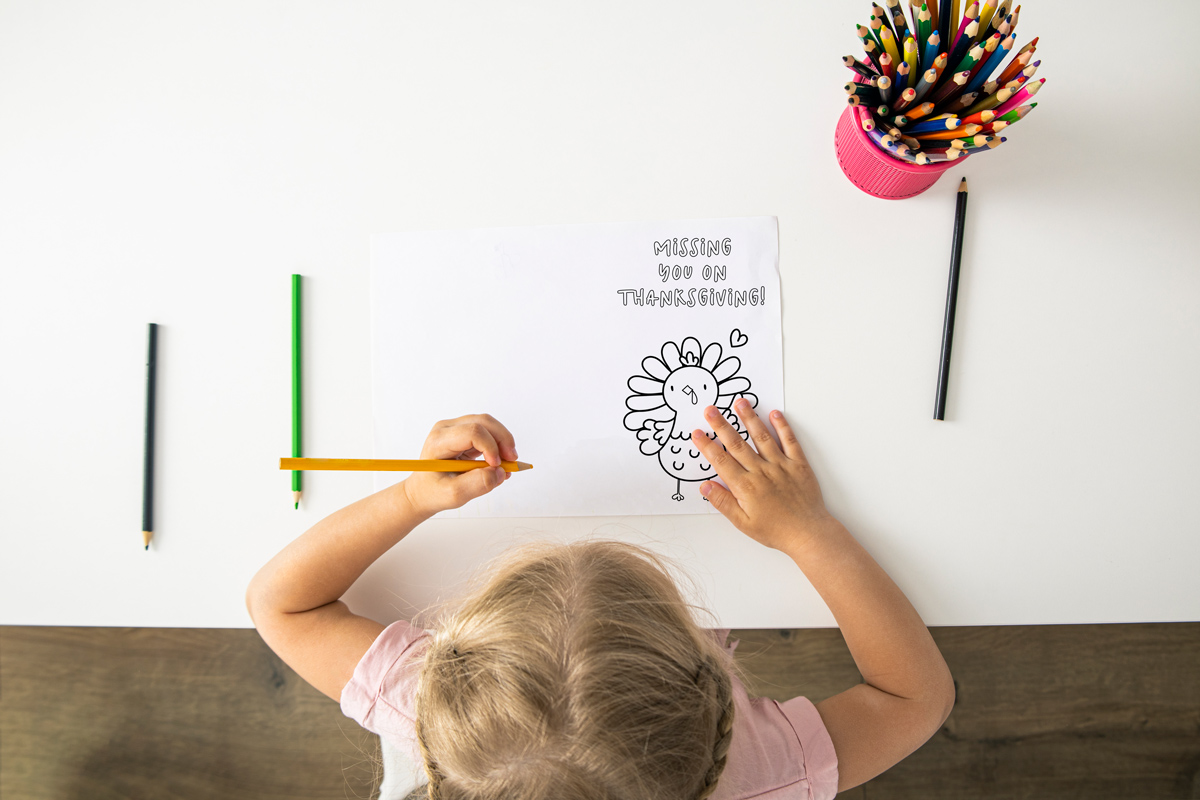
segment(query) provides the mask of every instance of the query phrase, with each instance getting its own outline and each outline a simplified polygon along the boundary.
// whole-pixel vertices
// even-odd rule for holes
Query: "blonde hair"
[[[697,625],[661,557],[642,547],[614,541],[588,541],[562,545],[541,543],[520,547],[501,558],[481,588],[466,598],[434,633],[424,658],[416,699],[416,729],[433,800],[592,800],[701,800],[713,792],[727,760],[734,717],[730,658],[713,635]]]

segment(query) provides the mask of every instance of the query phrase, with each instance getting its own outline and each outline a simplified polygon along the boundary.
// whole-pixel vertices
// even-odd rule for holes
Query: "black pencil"
[[[968,189],[965,176],[961,181],[958,189],[946,306],[934,420],[944,420],[948,380],[959,277],[963,242]]]
[[[143,498],[143,534],[144,546],[147,551],[153,532],[152,516],[153,496],[153,466],[156,370],[156,353],[157,323],[149,323],[147,366],[144,462]]]

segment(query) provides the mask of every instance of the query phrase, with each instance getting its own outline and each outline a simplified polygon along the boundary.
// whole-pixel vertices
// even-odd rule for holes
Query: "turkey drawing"
[[[717,438],[703,417],[706,406],[715,405],[745,440],[749,433],[730,407],[737,398],[744,397],[756,408],[758,397],[748,392],[752,385],[748,379],[737,374],[741,366],[740,360],[733,356],[722,359],[722,345],[713,343],[702,349],[699,340],[689,336],[678,344],[670,340],[662,346],[660,356],[649,355],[640,362],[643,372],[630,377],[626,385],[633,393],[626,398],[627,413],[623,421],[624,427],[636,433],[642,455],[657,456],[661,468],[677,482],[672,500],[683,501],[682,482],[698,482],[716,477],[713,467],[701,455],[691,440],[692,430],[701,429],[711,440]],[[736,329],[731,335],[731,346],[741,347],[748,339]]]

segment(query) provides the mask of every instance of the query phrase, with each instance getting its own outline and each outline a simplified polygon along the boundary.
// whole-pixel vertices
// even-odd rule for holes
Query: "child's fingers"
[[[506,473],[499,467],[488,467],[475,469],[454,476],[448,481],[452,495],[453,507],[458,507],[475,498],[487,493],[504,482]]]
[[[775,410],[769,414],[773,426],[779,435],[782,448],[785,455],[791,459],[807,463],[805,456],[794,432],[781,411]]]
[[[490,433],[499,446],[501,458],[512,461],[517,459],[517,453],[515,445],[515,440],[511,432],[501,423],[489,414],[473,415],[470,419],[484,426]]]
[[[698,429],[692,432],[692,441],[703,457],[729,485],[734,485],[745,473],[745,469],[720,445],[711,439],[702,430]]]
[[[738,417],[746,426],[754,443],[758,454],[769,461],[778,461],[782,454],[778,445],[766,425],[757,415],[749,401],[743,398],[734,403],[734,410]]]
[[[700,491],[718,511],[740,529],[747,520],[745,513],[732,493],[728,489],[713,481],[706,481],[700,485]]]
[[[422,452],[422,458],[439,459],[450,459],[457,458],[473,450],[478,451],[491,466],[499,466],[501,459],[499,453],[499,446],[489,429],[479,422],[455,422],[445,427],[435,427],[427,439]]]
[[[725,448],[742,467],[747,469],[755,463],[759,457],[754,450],[722,415],[720,410],[713,406],[709,406],[705,411],[705,418],[712,428]]]
[[[505,426],[489,414],[475,414],[463,416],[452,420],[440,422],[435,426],[435,430],[455,427],[465,425],[473,425],[482,427],[490,437],[490,441],[496,445],[496,451],[499,458],[509,460],[516,460],[518,456],[513,435]],[[476,447],[477,452],[484,454],[489,463],[493,463],[483,448]]]

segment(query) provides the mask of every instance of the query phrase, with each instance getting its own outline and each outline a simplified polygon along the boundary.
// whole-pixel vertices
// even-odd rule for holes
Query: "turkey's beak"
[[[690,385],[683,388],[682,393],[690,396],[693,404],[698,404],[698,397],[695,391],[694,391]]]

